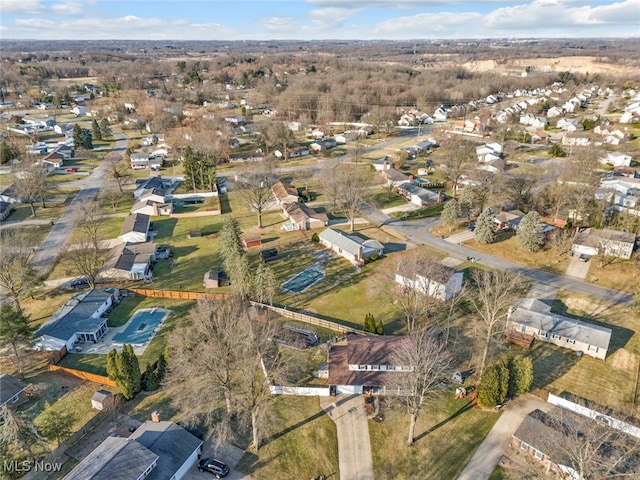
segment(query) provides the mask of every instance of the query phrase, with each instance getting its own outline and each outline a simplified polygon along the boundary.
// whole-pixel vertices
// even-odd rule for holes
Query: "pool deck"
[[[130,323],[135,314],[141,311],[150,311],[153,309],[144,309],[140,310],[136,310],[125,324],[119,327],[110,328],[102,339],[95,344],[87,342],[81,345],[80,344],[81,349],[76,348],[71,353],[93,354],[100,355],[106,355],[111,350],[115,348],[119,350],[121,349],[114,344],[113,339],[116,334],[124,332],[126,328]],[[146,348],[155,336],[155,333],[145,345],[133,348],[135,354],[139,356],[143,354]],[[158,325],[158,331],[164,323],[164,321]],[[167,314],[171,313],[171,310],[166,310]]]

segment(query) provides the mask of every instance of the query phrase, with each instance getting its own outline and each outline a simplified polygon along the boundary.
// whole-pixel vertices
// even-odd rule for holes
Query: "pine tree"
[[[156,375],[158,379],[158,382],[161,382],[164,378],[166,374],[167,369],[167,365],[168,351],[165,349],[158,359],[156,370]]]
[[[254,286],[255,284],[254,294],[256,301],[263,303],[272,304],[278,288],[276,279],[272,269],[266,265],[260,263],[256,269],[254,279]]]
[[[538,251],[544,246],[545,238],[543,231],[541,219],[539,213],[535,211],[531,211],[523,217],[518,226],[517,235],[517,243],[522,247],[532,252]]]
[[[101,137],[99,138],[102,139],[107,139],[111,137],[112,137],[112,132],[110,127],[109,122],[106,118],[103,118],[100,122],[100,126],[99,128]]]
[[[226,218],[223,224],[220,236],[220,252],[222,257],[224,270],[230,273],[238,259],[245,254],[242,244],[242,232],[239,223],[233,218]]]
[[[158,382],[158,378],[156,373],[153,369],[151,365],[147,362],[144,374],[142,386],[143,390],[149,392],[157,390],[159,385]]]
[[[99,125],[97,120],[93,118],[92,124],[92,128],[91,130],[93,138],[97,140],[102,140],[102,133]]]
[[[477,392],[477,401],[478,405],[488,408],[492,408],[504,401],[508,392],[509,380],[509,370],[502,362],[498,362],[486,367],[479,382]]]
[[[0,348],[10,347],[15,357],[18,370],[21,376],[23,376],[23,359],[24,355],[22,348],[30,345],[33,339],[33,329],[29,324],[29,317],[23,314],[22,311],[10,304],[5,303],[0,306]],[[2,254],[7,255],[4,251]]]
[[[76,149],[80,148],[81,144],[81,132],[82,128],[77,122],[74,126],[73,132],[74,148]]]
[[[376,327],[376,333],[380,335],[384,335],[384,326],[381,320],[380,319]]]
[[[512,396],[524,394],[528,392],[533,382],[533,364],[530,357],[518,356],[509,359],[507,366],[509,370],[508,395]]]
[[[368,312],[365,316],[363,327],[365,332],[376,333],[376,327],[375,320],[373,314],[369,313]]]
[[[107,375],[110,380],[116,381],[119,375],[118,374],[117,358],[118,354],[116,350],[112,348],[112,350],[108,352],[107,357],[107,366],[106,364]]]
[[[113,350],[108,354],[107,361],[107,370],[109,378],[115,381],[117,386],[120,390],[126,400],[132,399],[141,389],[141,373],[137,357],[136,357],[130,344],[125,344],[119,354]]]
[[[443,225],[449,227],[449,231],[451,231],[453,227],[458,221],[461,211],[460,207],[460,203],[454,198],[445,204],[441,214],[441,221]]]
[[[485,209],[479,216],[476,221],[474,233],[474,237],[477,242],[488,244],[496,241],[496,233],[493,218],[493,214],[490,209]]]

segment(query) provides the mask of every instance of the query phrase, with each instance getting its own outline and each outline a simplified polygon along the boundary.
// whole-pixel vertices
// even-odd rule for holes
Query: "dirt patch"
[[[638,67],[634,67],[601,62],[597,61],[596,57],[588,56],[573,56],[569,57],[539,58],[512,59],[504,61],[488,60],[469,62],[462,65],[469,70],[482,72],[491,71],[498,71],[507,74],[518,74],[523,72],[526,67],[531,67],[534,72],[554,72],[567,71],[583,73],[639,74],[640,70]]]
[[[127,437],[131,434],[130,427],[133,427],[134,430],[140,426],[141,422],[133,418],[123,414],[118,414],[110,419],[106,419],[94,427],[87,435],[83,437],[73,446],[66,451],[66,455],[78,461],[84,458],[109,436]]]

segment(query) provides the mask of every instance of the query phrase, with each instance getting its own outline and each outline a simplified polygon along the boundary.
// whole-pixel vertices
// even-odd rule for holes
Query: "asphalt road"
[[[87,178],[74,182],[75,185],[80,185],[81,189],[62,215],[55,221],[51,230],[34,255],[32,263],[42,277],[46,277],[53,267],[57,258],[71,234],[83,216],[84,208],[94,200],[101,189],[106,183],[111,162],[122,157],[127,147],[127,138],[122,132],[112,131],[117,144],[105,157],[101,164],[93,170],[92,174]]]

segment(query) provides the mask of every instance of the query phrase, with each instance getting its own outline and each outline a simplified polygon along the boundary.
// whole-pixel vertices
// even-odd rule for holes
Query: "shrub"
[[[311,237],[311,241],[317,243],[319,243],[320,239],[319,240],[319,235],[317,233],[313,233],[313,235]]]
[[[483,407],[492,408],[504,401],[508,392],[509,380],[509,371],[505,365],[501,362],[497,362],[487,367],[484,371],[478,385],[477,404]]]
[[[510,358],[507,365],[509,371],[508,394],[510,396],[520,395],[528,392],[533,381],[533,366],[531,358],[520,356]]]

